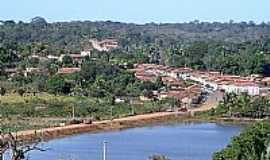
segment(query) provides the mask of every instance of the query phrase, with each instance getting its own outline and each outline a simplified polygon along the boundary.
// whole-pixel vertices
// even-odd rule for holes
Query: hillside
[[[53,49],[59,48],[76,50],[76,49],[85,47],[84,41],[93,38],[99,39],[110,38],[114,38],[119,40],[122,47],[137,47],[141,45],[147,45],[157,43],[163,46],[167,46],[177,42],[181,42],[185,44],[197,41],[214,41],[218,42],[220,41],[230,43],[241,43],[251,41],[262,40],[268,38],[270,35],[270,24],[262,23],[258,25],[253,22],[232,23],[232,21],[228,23],[222,23],[216,22],[212,23],[195,21],[187,23],[167,24],[158,24],[152,23],[141,25],[107,21],[103,22],[80,21],[66,22],[47,23],[45,19],[40,17],[35,17],[30,23],[22,22],[15,23],[14,21],[2,21],[0,27],[0,43],[15,43],[24,44],[36,42],[43,43],[53,46]]]

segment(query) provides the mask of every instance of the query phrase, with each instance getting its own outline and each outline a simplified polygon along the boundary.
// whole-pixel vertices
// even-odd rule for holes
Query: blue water
[[[217,151],[225,147],[229,142],[231,137],[239,134],[242,128],[241,126],[229,125],[224,125],[212,123],[202,123],[200,124],[196,123],[190,124],[182,124],[166,125],[137,128],[111,132],[92,134],[84,134],[50,141],[42,145],[50,150],[44,152],[37,152],[35,151],[30,154],[30,160],[102,160],[102,146],[104,140],[108,141],[108,156],[107,160],[147,160],[150,155],[157,154],[165,155],[172,160],[210,160],[212,156],[213,152]]]

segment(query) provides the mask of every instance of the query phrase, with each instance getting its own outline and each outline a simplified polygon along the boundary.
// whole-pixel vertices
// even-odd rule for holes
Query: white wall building
[[[86,57],[86,56],[90,56],[91,54],[91,52],[89,51],[81,51],[81,56]]]
[[[206,87],[210,87],[214,90],[217,90],[218,88],[218,84],[216,82],[208,80],[208,78],[206,77],[201,76],[197,76],[191,75],[189,79],[199,83],[204,86]]]
[[[239,94],[246,93],[251,96],[261,95],[260,94],[260,87],[258,85],[252,84],[229,84],[225,85],[220,85],[220,89],[224,90],[227,93],[232,93]]]

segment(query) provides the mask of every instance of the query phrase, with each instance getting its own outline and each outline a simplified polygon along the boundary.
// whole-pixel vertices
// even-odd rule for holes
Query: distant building
[[[4,72],[10,77],[12,77],[18,73],[18,69],[16,68],[7,68],[3,70],[5,71]]]
[[[47,58],[53,60],[59,60],[60,57],[52,55],[48,55]]]
[[[254,83],[234,83],[230,84],[220,85],[220,89],[224,90],[227,93],[232,93],[239,94],[246,93],[251,96],[255,96],[260,95],[260,89],[259,85],[258,85]]]
[[[239,94],[246,93],[251,96],[261,95],[262,91],[268,90],[268,88],[262,87],[258,84],[261,83],[270,84],[270,78],[266,79],[260,78],[257,74],[249,77],[244,77],[233,75],[224,75],[217,72],[195,71],[189,68],[174,68],[166,66],[151,64],[137,64],[133,66],[136,68],[129,71],[135,72],[135,76],[139,79],[143,81],[154,81],[158,76],[162,77],[162,81],[169,86],[170,89],[173,90],[181,89],[182,80],[190,80],[196,82],[204,88],[209,91],[223,90],[227,93],[234,93]],[[165,96],[164,94],[160,96]]]
[[[95,39],[91,39],[90,42],[91,43],[93,48],[99,51],[105,51],[107,52],[114,49],[118,47],[118,43],[116,39],[107,39],[100,41],[99,41]]]
[[[81,56],[86,57],[91,55],[91,51],[81,51]]]
[[[24,70],[24,76],[26,77],[30,75],[28,74],[40,73],[43,71],[39,68],[26,68],[25,72]]]
[[[70,74],[74,73],[82,71],[81,70],[81,68],[60,68],[57,73],[60,74]]]
[[[85,58],[85,56],[83,56],[80,54],[70,54],[69,56],[71,57],[74,62],[79,62],[77,63],[81,64]]]
[[[125,100],[121,98],[116,98],[115,101],[115,103],[125,103]]]
[[[73,61],[73,63],[78,62],[79,64],[83,64],[82,63],[85,59],[86,56],[85,56],[81,54],[78,53],[74,54],[63,54],[57,59],[61,62],[62,62],[64,57],[67,56],[69,56]]]

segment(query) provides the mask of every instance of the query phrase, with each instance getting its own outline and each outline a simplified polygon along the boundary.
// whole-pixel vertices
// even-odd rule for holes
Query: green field
[[[56,96],[45,94],[41,96],[26,96],[24,97],[16,95],[9,95],[0,97],[0,105],[1,125],[3,129],[19,130],[32,129],[46,127],[56,126],[61,123],[69,121],[72,117],[73,109],[74,106],[75,114],[75,118],[92,118],[95,120],[101,120],[113,118],[118,118],[128,116],[132,114],[139,114],[148,113],[166,110],[168,104],[159,102],[141,102],[137,104],[131,104],[127,102],[119,104],[111,104],[110,100],[103,98],[90,98],[86,97],[64,96]]]

